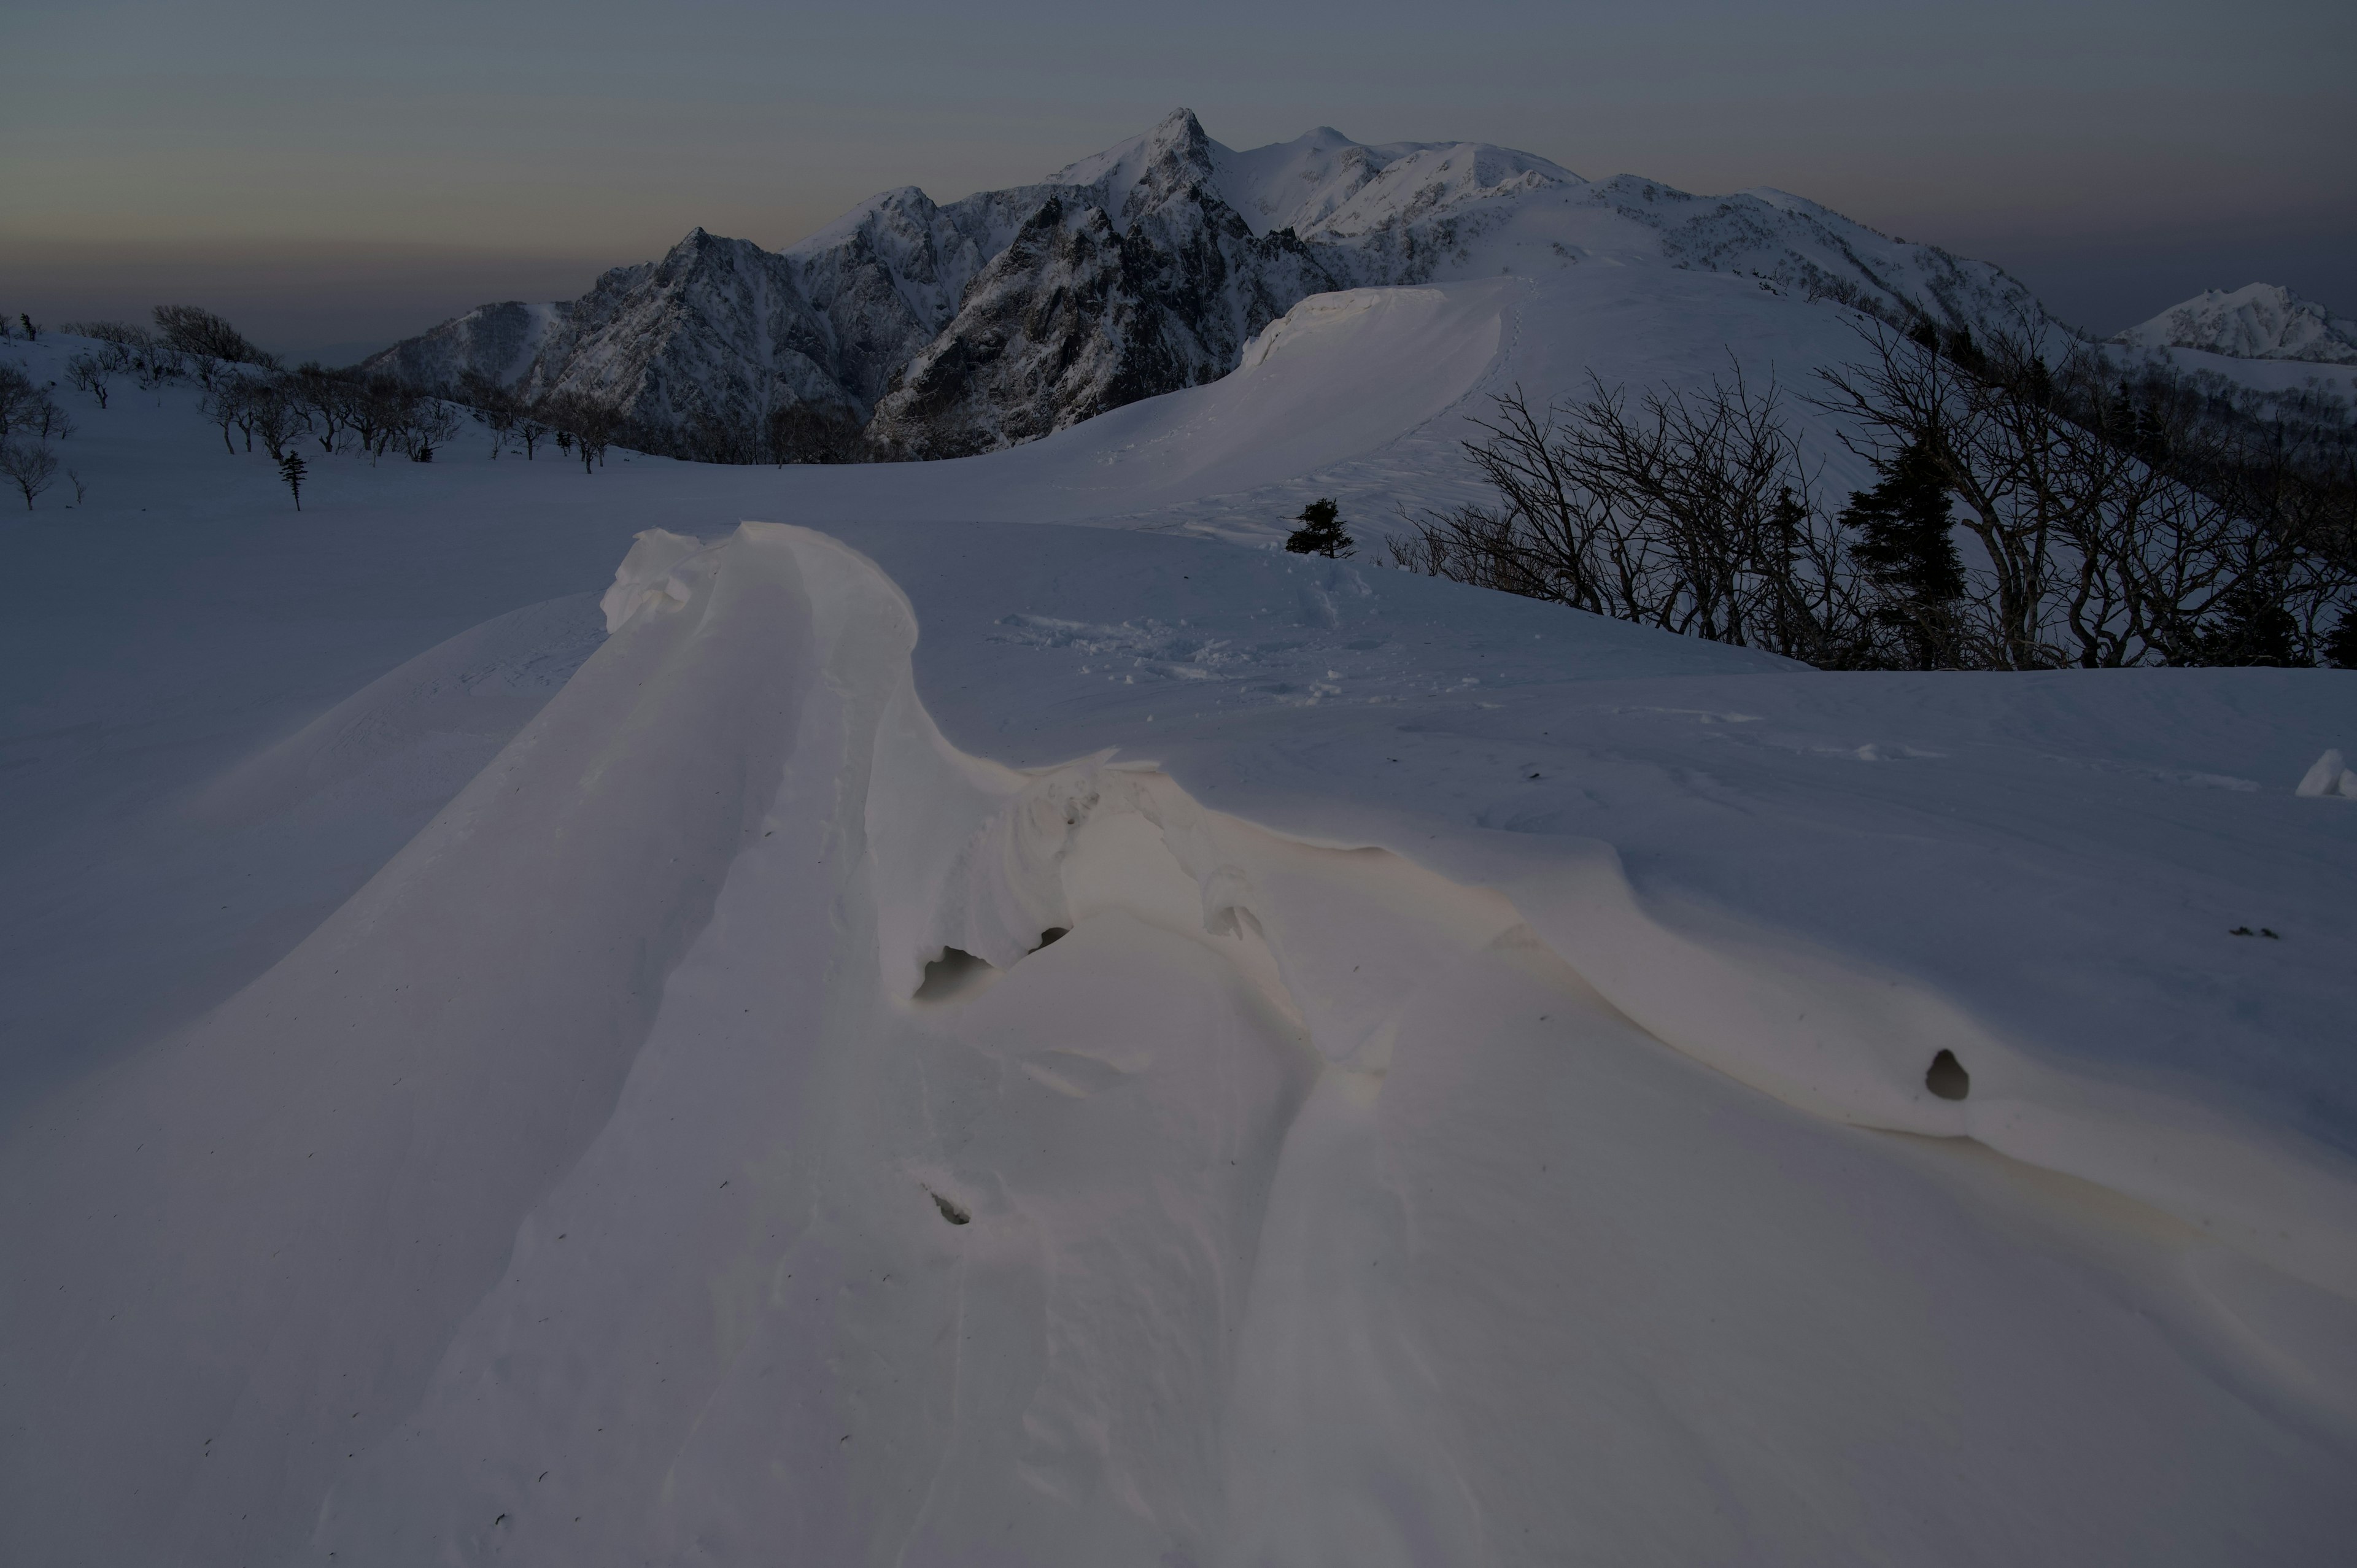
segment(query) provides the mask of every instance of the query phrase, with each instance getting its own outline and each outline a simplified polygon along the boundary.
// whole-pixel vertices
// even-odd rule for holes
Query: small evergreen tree
[[[278,470],[282,478],[288,486],[297,510],[301,510],[300,489],[307,472],[307,464],[298,452],[287,451],[278,462]]]
[[[2346,670],[2357,670],[2357,604],[2344,609],[2334,628],[2323,640],[2322,650],[2326,662],[2332,667]]]
[[[1882,481],[1868,490],[1854,492],[1840,520],[1859,536],[1851,554],[1869,582],[1881,591],[1877,619],[1900,632],[1912,668],[1933,668],[1953,660],[1953,607],[1966,587],[1962,561],[1951,538],[1949,490],[1939,464],[1920,443],[1906,448],[1881,468]]]
[[[1285,547],[1289,553],[1320,554],[1329,558],[1352,554],[1355,542],[1347,532],[1339,517],[1338,503],[1327,497],[1311,501],[1295,520],[1300,525],[1288,536]]]
[[[2264,582],[2245,581],[2221,596],[2218,617],[2203,632],[2198,643],[2198,662],[2208,665],[2286,667],[2304,663],[2298,653],[2299,624]]]

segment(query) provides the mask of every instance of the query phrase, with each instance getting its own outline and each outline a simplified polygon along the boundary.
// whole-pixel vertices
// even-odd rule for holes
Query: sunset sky
[[[2357,315],[2357,6],[2305,0],[2057,5],[1793,4],[1269,4],[805,6],[732,3],[336,5],[267,0],[15,0],[0,117],[0,307],[48,318],[141,316],[159,298],[223,309],[272,348],[342,361],[489,298],[571,296],[604,267],[656,256],[694,225],[780,247],[877,189],[914,183],[940,199],[1031,180],[1189,105],[1215,138],[1241,148],[1329,124],[1361,141],[1476,139],[1537,152],[1590,177],[1635,171],[1702,193],[1776,185],[1882,229],[2007,265],[2068,320],[2108,333],[2201,288],[2274,281]]]

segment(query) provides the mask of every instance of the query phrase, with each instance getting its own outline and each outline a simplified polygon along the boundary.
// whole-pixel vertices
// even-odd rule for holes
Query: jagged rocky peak
[[[575,302],[487,306],[383,351],[367,365],[420,383],[448,385],[468,371],[530,395],[588,395],[623,408],[632,445],[689,456],[737,460],[959,456],[1028,440],[1131,401],[1210,381],[1232,370],[1252,336],[1308,295],[1328,290],[1553,271],[1591,257],[1732,273],[1869,309],[1968,324],[2043,316],[2022,287],[1996,268],[1891,240],[1803,199],[1768,191],[1701,198],[1630,176],[1592,183],[1545,158],[1478,142],[1361,144],[1329,127],[1243,152],[1221,145],[1182,107],[1140,134],[1030,184],[938,203],[912,186],[882,192],[782,253],[696,229],[659,262],[613,269]]]
[[[2281,285],[2255,283],[2231,291],[2209,290],[2119,334],[2113,341],[2141,349],[2191,349],[2238,358],[2357,365],[2357,321],[2335,317],[2319,303],[2300,297]]]
[[[1125,231],[1134,220],[1189,187],[1216,181],[1215,147],[1191,111],[1181,107],[1171,112],[1152,129],[1091,157],[1080,160],[1047,177],[1046,186],[1083,188],[1091,194],[1089,204],[1103,209],[1118,231]]]

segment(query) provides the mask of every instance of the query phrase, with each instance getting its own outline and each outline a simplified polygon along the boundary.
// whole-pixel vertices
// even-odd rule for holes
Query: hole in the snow
[[[1033,951],[1039,950],[1070,934],[1070,929],[1063,927],[1052,927],[1041,932],[1039,941]]]
[[[914,994],[914,1000],[928,1002],[947,1000],[975,984],[992,972],[992,966],[974,955],[955,948],[945,948],[941,957],[927,964],[921,983]]]
[[[954,1226],[963,1226],[971,1221],[971,1212],[941,1193],[929,1193],[934,1203],[945,1221]]]
[[[1943,1048],[1935,1055],[1925,1075],[1926,1087],[1936,1096],[1945,1100],[1963,1101],[1968,1096],[1971,1078],[1951,1050]]]

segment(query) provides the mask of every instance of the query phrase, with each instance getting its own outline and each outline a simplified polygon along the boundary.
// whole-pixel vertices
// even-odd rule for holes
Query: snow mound
[[[2232,291],[2210,290],[2119,334],[2112,341],[2137,349],[2189,349],[2241,359],[2283,360],[2347,365],[2357,364],[2357,323],[2331,316],[2322,305],[2298,296],[2281,285],[2255,283]]]
[[[2337,795],[2357,799],[2357,772],[2346,768],[2341,751],[2329,748],[2306,773],[2296,789],[2296,793],[2304,799]]]
[[[2036,1061],[1934,994],[1771,934],[1646,906],[1600,844],[1512,857],[1466,833],[1422,851],[1284,834],[1205,805],[1155,762],[1104,754],[1021,770],[960,751],[917,697],[915,610],[874,563],[823,534],[753,522],[716,545],[650,531],[626,557],[603,607],[611,634],[490,767],[312,939],[180,1040],[49,1105],[0,1151],[5,1339],[45,1352],[14,1365],[0,1514],[43,1560],[625,1563],[757,1557],[917,1563],[1542,1561],[1573,1544],[1601,1558],[1981,1561],[2030,1539],[2061,1560],[2321,1559],[2355,1521],[2342,1501],[2356,1239],[2348,1172],[2199,1105]]]
[[[1119,497],[1127,504],[1254,489],[1365,455],[1437,418],[1489,385],[1527,288],[1511,279],[1442,287],[1361,289],[1310,296],[1249,341],[1239,371],[1208,385],[1134,404],[1068,429],[1005,460],[1009,470],[1032,467],[1052,477],[1059,510]]]

